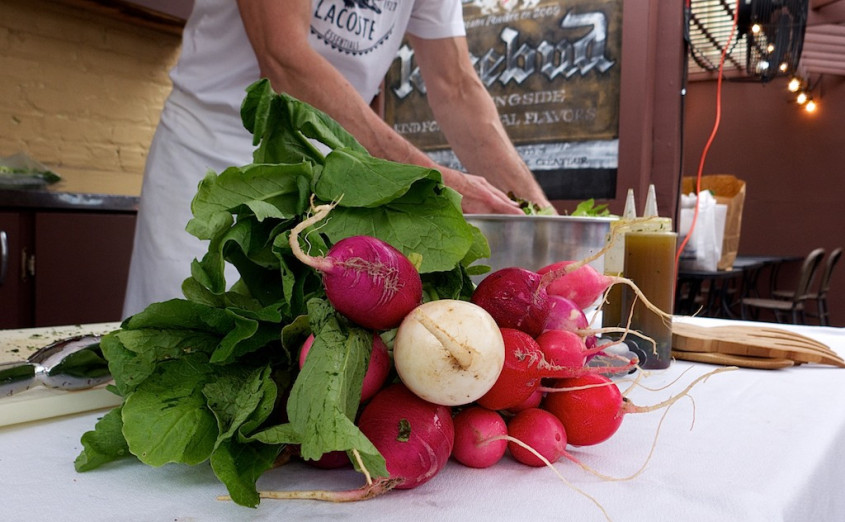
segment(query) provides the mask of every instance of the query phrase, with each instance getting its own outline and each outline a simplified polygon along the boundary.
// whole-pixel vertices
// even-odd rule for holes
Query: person
[[[123,313],[126,318],[154,303],[181,296],[181,284],[190,274],[191,259],[203,257],[208,246],[183,230],[191,217],[190,204],[198,183],[209,169],[219,173],[227,167],[252,163],[252,136],[243,127],[239,111],[247,86],[266,76],[275,91],[287,93],[328,113],[376,157],[439,169],[446,184],[461,193],[464,213],[523,213],[507,192],[546,208],[552,205],[508,138],[492,99],[472,67],[465,36],[461,0],[197,0],[184,28],[180,57],[170,73],[172,86],[149,150],[144,176]],[[427,88],[427,100],[447,140],[468,174],[440,166],[396,132],[369,106],[406,34]]]

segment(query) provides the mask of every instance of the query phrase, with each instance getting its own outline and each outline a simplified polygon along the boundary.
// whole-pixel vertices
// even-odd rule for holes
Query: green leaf
[[[344,147],[365,150],[354,137],[327,115],[306,103],[284,94],[276,94],[272,89],[267,79],[261,79],[247,88],[247,94],[241,108],[241,115],[245,126],[253,135],[253,144],[258,146],[254,154],[254,163],[296,163],[302,161],[309,161],[318,165],[323,163],[323,155],[309,140],[314,139],[331,149]]]
[[[202,332],[179,329],[175,330],[160,329],[141,329],[137,330],[121,330],[105,336],[101,341],[101,347],[105,356],[109,362],[109,370],[115,382],[115,385],[121,396],[126,396],[154,372],[158,363],[179,357],[186,353],[195,352],[211,353],[219,343],[221,337]]]
[[[209,173],[201,182],[191,204],[193,217],[188,224],[188,231],[201,239],[209,239],[215,235],[221,227],[216,221],[213,226],[208,223],[218,216],[230,216],[233,212],[240,213],[248,209],[260,221],[270,218],[290,219],[303,211],[302,189],[310,184],[313,173],[311,163],[299,163],[294,165],[264,164],[255,164],[242,167],[229,167],[218,176]]]
[[[323,201],[339,201],[339,205],[350,207],[377,207],[391,202],[405,194],[415,182],[422,180],[442,181],[441,174],[435,170],[414,165],[401,164],[374,157],[362,151],[346,149],[335,149],[326,156],[326,166],[315,180],[314,193]]]
[[[253,507],[257,506],[260,499],[255,485],[259,477],[266,471],[270,469],[279,453],[281,446],[272,446],[261,444],[243,444],[233,440],[227,440],[216,448],[210,459],[211,467],[215,474],[226,487],[230,496],[234,502],[242,506]]]
[[[356,327],[344,327],[330,306],[322,300],[309,301],[309,317],[316,335],[303,367],[293,386],[287,408],[291,429],[302,437],[300,452],[303,459],[317,460],[325,453],[332,451],[345,451],[355,449],[362,455],[366,455],[373,466],[371,473],[381,476],[386,474],[383,459],[376,449],[353,422],[360,402],[360,392],[372,345],[371,333]]]
[[[160,363],[153,374],[140,384],[137,389],[125,398],[122,409],[123,432],[131,452],[143,462],[152,466],[159,466],[172,462],[192,465],[203,462],[210,457],[218,437],[217,421],[206,403],[206,399],[202,392],[211,377],[211,368],[202,354],[193,354],[182,358]]]
[[[271,371],[270,366],[264,368],[252,369],[244,367],[223,368],[214,380],[207,383],[203,388],[203,393],[207,399],[208,406],[215,415],[217,421],[219,434],[217,441],[217,446],[234,436],[244,423],[255,415],[260,405],[265,404],[265,395],[275,401],[275,385],[270,377]],[[270,415],[267,410],[260,411],[256,420],[259,425]]]
[[[114,408],[99,420],[96,424],[94,430],[84,433],[81,439],[83,449],[74,462],[75,469],[79,472],[89,471],[107,463],[129,456],[129,449],[122,432],[121,408]]]

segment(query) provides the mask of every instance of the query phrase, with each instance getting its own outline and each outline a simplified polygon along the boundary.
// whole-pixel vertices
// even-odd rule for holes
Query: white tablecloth
[[[845,369],[806,365],[782,370],[739,370],[716,375],[692,389],[693,400],[683,399],[671,408],[660,430],[653,456],[642,474],[628,481],[605,481],[567,462],[559,462],[556,467],[567,480],[601,504],[613,521],[845,521],[845,402],[842,398]],[[102,411],[16,425],[0,429],[0,519],[7,521],[32,520],[139,521],[293,520],[333,518],[374,521],[420,520],[605,520],[604,514],[589,498],[563,483],[550,469],[524,467],[506,458],[493,468],[476,471],[451,462],[442,473],[418,489],[393,492],[362,503],[332,504],[313,501],[264,501],[254,510],[216,499],[226,491],[206,465],[191,467],[176,465],[152,468],[129,459],[86,473],[76,473],[72,464],[80,449],[80,435],[93,427]],[[571,449],[580,460],[607,475],[623,477],[635,472],[648,456],[662,412],[627,415],[617,435],[600,445]],[[346,489],[360,486],[364,479],[354,471],[324,471],[297,464],[271,471],[259,480],[260,489]],[[642,384],[661,391],[638,389],[629,396],[638,404],[653,404],[677,392],[715,366],[676,361],[669,370],[651,373]],[[845,328],[793,327],[797,331],[811,335],[845,356]],[[693,319],[698,324],[718,324],[719,320]]]

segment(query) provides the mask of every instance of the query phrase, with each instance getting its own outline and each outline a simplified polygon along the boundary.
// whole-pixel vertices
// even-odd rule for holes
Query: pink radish
[[[582,337],[572,331],[562,330],[547,330],[535,339],[544,355],[545,360],[552,366],[574,369],[580,369],[585,365],[587,358],[587,347]]]
[[[538,272],[542,277],[539,288],[545,289],[548,295],[558,295],[572,300],[578,308],[585,309],[597,302],[609,287],[616,284],[625,284],[631,288],[646,307],[661,317],[671,318],[670,311],[663,311],[651,303],[636,285],[630,280],[623,277],[605,275],[600,273],[593,267],[583,261],[562,261],[540,268]]]
[[[355,236],[342,239],[333,245],[324,256],[311,257],[303,252],[297,235],[307,227],[325,218],[334,204],[315,206],[313,215],[299,223],[290,233],[289,244],[295,256],[303,263],[319,271],[322,275],[327,298],[337,311],[362,327],[374,330],[384,330],[396,327],[406,315],[422,301],[422,285],[419,273],[407,257],[386,242],[370,236]]]
[[[505,421],[499,413],[482,407],[474,406],[462,410],[454,417],[455,441],[452,457],[460,463],[466,466],[476,468],[487,468],[497,463],[505,454],[507,447],[507,441],[499,437],[507,435],[507,427]]]
[[[504,341],[505,351],[504,365],[495,383],[486,393],[477,400],[477,404],[492,410],[501,410],[517,406],[529,398],[537,389],[541,382],[539,368],[543,361],[543,355],[537,342],[528,334],[520,330],[509,328],[501,328],[501,334]]]
[[[359,429],[369,438],[385,459],[390,478],[396,480],[395,489],[410,489],[425,483],[432,478],[445,466],[452,452],[455,434],[450,408],[430,403],[416,396],[400,383],[389,386],[377,393],[365,407],[358,422]]]
[[[549,311],[542,329],[547,330],[568,330],[576,333],[589,328],[589,321],[582,308],[577,305],[572,299],[558,295],[549,295]]]
[[[509,422],[507,428],[509,437],[517,440],[536,451],[550,463],[554,463],[562,457],[566,456],[567,434],[563,425],[557,417],[547,411],[537,408],[532,408],[517,413]],[[508,449],[514,459],[521,463],[529,466],[540,467],[547,464],[536,455],[517,442],[510,440],[508,444]]]
[[[521,330],[534,337],[542,333],[548,312],[548,294],[540,287],[541,275],[526,269],[517,267],[508,267],[493,272],[482,280],[473,293],[471,301],[485,309],[495,320],[500,327]]]
[[[544,330],[567,330],[578,334],[584,337],[584,341],[588,349],[595,347],[597,340],[595,336],[590,330],[590,325],[587,317],[582,308],[579,308],[575,302],[568,298],[557,295],[549,295],[549,311],[544,326]]]
[[[373,338],[372,349],[366,373],[363,379],[361,394],[361,401],[364,402],[373,396],[384,384],[390,371],[391,362],[387,347],[382,339],[378,334],[374,333]],[[299,360],[299,368],[302,369],[314,339],[313,334],[306,339],[300,351]]]
[[[547,293],[564,297],[574,302],[579,309],[587,308],[597,301],[611,283],[605,279],[604,275],[599,273],[590,265],[582,265],[569,272],[566,268],[577,263],[569,260],[557,262],[541,268],[537,271],[541,276],[548,273],[559,274],[546,285]]]

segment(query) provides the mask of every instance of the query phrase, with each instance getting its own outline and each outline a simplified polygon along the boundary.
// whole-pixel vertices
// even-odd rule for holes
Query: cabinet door
[[[134,232],[135,214],[129,213],[85,212],[38,212],[35,218],[36,235],[35,248],[36,255],[35,298],[35,326],[51,326],[119,321],[121,317]]]
[[[0,329],[28,327],[32,325],[33,311],[32,279],[27,269],[27,262],[33,250],[32,215],[26,212],[2,211],[0,215],[0,264]]]

